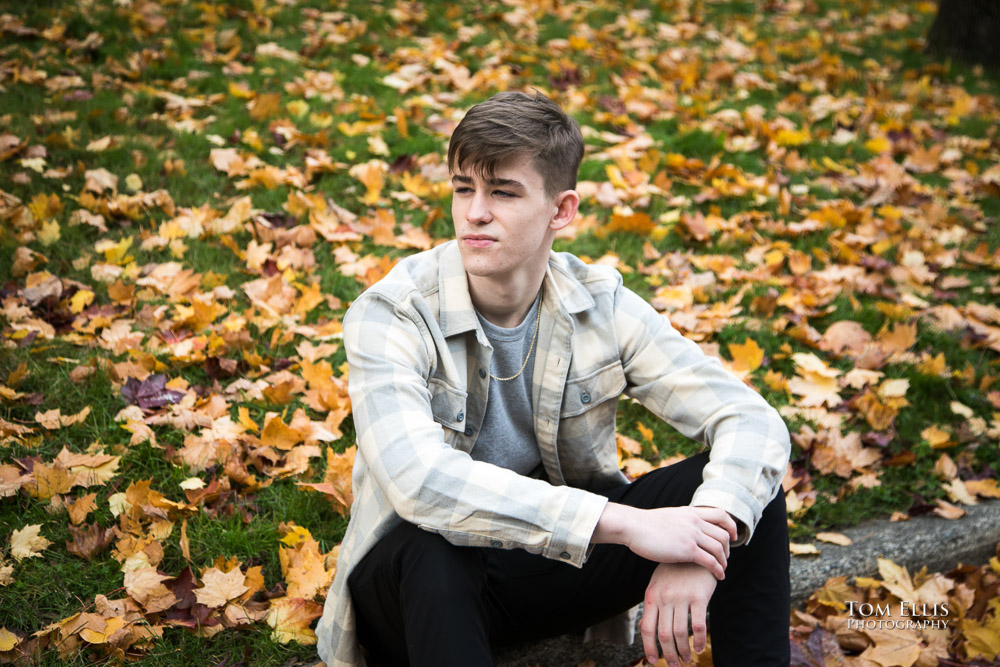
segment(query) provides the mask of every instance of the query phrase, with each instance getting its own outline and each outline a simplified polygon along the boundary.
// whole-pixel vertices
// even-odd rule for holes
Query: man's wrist
[[[631,514],[638,510],[631,507],[608,501],[599,519],[591,540],[591,544],[614,544],[627,545]]]

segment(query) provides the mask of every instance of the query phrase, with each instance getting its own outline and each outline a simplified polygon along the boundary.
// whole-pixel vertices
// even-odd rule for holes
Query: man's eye
[[[493,194],[502,198],[510,198],[515,196],[515,194],[511,192],[507,191],[497,190]]]
[[[467,194],[473,191],[472,190],[472,189],[468,187],[461,186],[459,187],[454,188],[454,192],[457,194]]]

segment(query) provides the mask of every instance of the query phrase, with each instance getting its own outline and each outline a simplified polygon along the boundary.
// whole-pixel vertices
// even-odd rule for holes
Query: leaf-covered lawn
[[[627,283],[781,410],[794,436],[793,461],[784,485],[796,552],[810,552],[815,534],[873,516],[960,515],[961,506],[1000,496],[1000,307],[1000,86],[995,73],[926,59],[920,50],[936,4],[906,1],[664,1],[644,10],[601,1],[451,3],[260,0],[221,3],[180,0],[0,3],[0,662],[31,654],[43,665],[142,657],[154,664],[283,664],[314,660],[313,632],[349,512],[353,436],[339,321],[350,301],[404,257],[450,237],[447,138],[466,108],[500,90],[536,88],[555,98],[581,122],[588,147],[580,179],[581,214],[556,247],[620,269]],[[952,574],[951,586],[915,574],[904,594],[950,601],[963,616],[940,641],[917,634],[918,656],[994,660],[1000,648],[983,639],[998,622],[997,567]],[[791,623],[816,665],[843,649],[857,655],[881,645],[875,635],[832,633],[846,600],[900,601],[901,574],[830,590]],[[634,476],[699,448],[631,402],[621,401],[619,443],[623,469]]]

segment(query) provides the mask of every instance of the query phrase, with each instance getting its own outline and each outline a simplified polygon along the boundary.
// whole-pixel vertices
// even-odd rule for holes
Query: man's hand
[[[707,627],[706,618],[707,605],[716,587],[716,577],[704,567],[691,563],[661,563],[654,571],[645,593],[643,615],[639,626],[648,663],[655,664],[659,657],[658,643],[662,650],[663,657],[671,667],[679,666],[678,657],[687,663],[691,658],[689,643],[689,620],[694,639],[694,651],[699,652],[705,648]]]
[[[593,537],[593,543],[621,543],[639,556],[658,563],[690,563],[700,565],[719,579],[724,579],[730,541],[737,538],[737,524],[725,510],[707,507],[677,507],[645,510],[609,502],[599,521]]]

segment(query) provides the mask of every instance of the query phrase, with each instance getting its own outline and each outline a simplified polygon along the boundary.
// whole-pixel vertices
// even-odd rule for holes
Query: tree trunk
[[[938,12],[927,36],[927,50],[932,53],[972,62],[990,65],[1000,65],[1000,0],[939,0]]]

